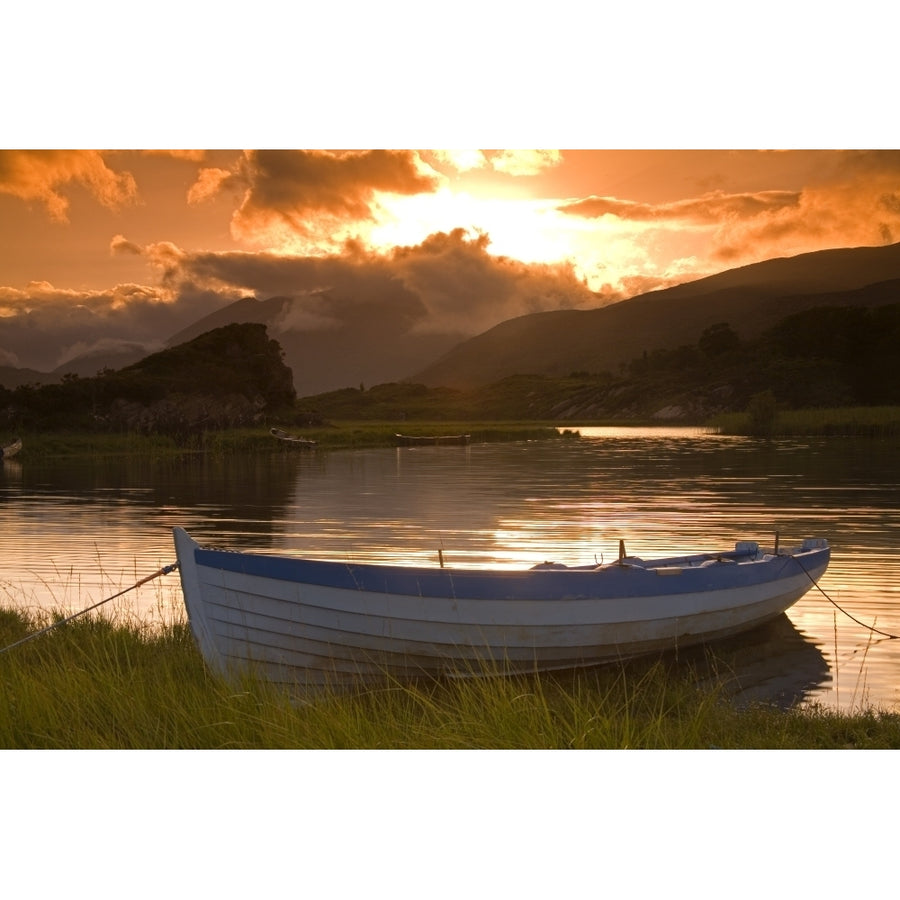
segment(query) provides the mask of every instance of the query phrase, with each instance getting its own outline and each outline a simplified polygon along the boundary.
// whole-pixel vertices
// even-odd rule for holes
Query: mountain
[[[27,368],[21,368],[6,366],[0,366],[0,386],[9,389],[14,389],[23,385],[40,385],[58,382],[60,378],[56,375]]]
[[[278,341],[284,352],[284,363],[292,369],[298,395],[311,395],[339,388],[397,381],[434,360],[459,342],[460,334],[411,334],[408,316],[400,304],[377,302],[373,305],[322,291],[316,298],[275,297],[260,301],[253,298],[241,299],[201,319],[168,340],[169,347],[192,339],[211,329],[232,323],[256,323],[265,325],[270,337]]]
[[[91,377],[106,369],[117,370],[136,363],[148,355],[148,348],[143,344],[136,342],[128,342],[118,341],[108,348],[99,348],[74,357],[56,368],[50,374],[58,379],[67,374],[72,374],[82,377]]]
[[[759,289],[773,296],[848,290],[883,281],[900,278],[900,242],[886,246],[847,248],[811,252],[791,257],[777,258],[732,269],[701,279],[643,295],[643,297],[663,296],[676,298],[735,289]]]
[[[509,320],[464,342],[427,367],[410,374],[409,380],[433,386],[470,388],[492,383],[514,374],[566,375],[573,372],[616,372],[620,366],[653,351],[695,343],[706,329],[718,323],[728,323],[741,339],[753,339],[787,315],[822,305],[879,306],[900,301],[900,243],[886,246],[821,251],[757,263],[663,290],[655,291],[597,309],[542,312]]]

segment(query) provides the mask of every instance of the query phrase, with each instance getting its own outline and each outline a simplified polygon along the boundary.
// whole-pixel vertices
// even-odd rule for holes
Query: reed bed
[[[773,437],[816,436],[853,436],[878,438],[900,436],[900,407],[892,406],[870,407],[817,408],[790,410],[778,410],[766,436]],[[749,412],[721,414],[711,423],[724,434],[743,435],[754,433]]]
[[[665,657],[553,676],[518,676],[395,683],[347,694],[327,694],[300,701],[267,683],[248,678],[234,684],[216,677],[204,666],[186,624],[174,621],[163,628],[117,623],[91,613],[0,654],[0,748],[111,749],[515,749],[900,748],[900,716],[871,709],[847,716],[814,707],[785,711],[762,704],[739,708],[729,701],[728,661],[706,653],[690,663]],[[5,647],[45,626],[54,616],[0,608],[0,647]]]

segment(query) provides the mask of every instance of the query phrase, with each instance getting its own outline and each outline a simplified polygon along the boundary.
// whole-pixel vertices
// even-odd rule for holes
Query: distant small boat
[[[207,665],[225,676],[249,671],[286,686],[309,690],[429,676],[522,673],[577,668],[697,644],[741,633],[777,617],[811,589],[826,571],[831,554],[826,539],[809,539],[792,549],[766,551],[753,541],[741,541],[731,551],[646,560],[625,556],[623,545],[617,562],[572,567],[548,562],[520,571],[414,567],[313,560],[205,548],[176,526],[174,538],[185,604],[193,634]]]
[[[278,428],[272,427],[270,430],[270,434],[279,440],[292,445],[303,447],[311,448],[317,445],[316,441],[304,438],[300,436],[290,434]]]
[[[441,446],[446,445],[451,446],[455,445],[460,446],[470,444],[471,435],[467,434],[442,435],[432,436],[416,436],[400,434],[395,435],[399,446]]]
[[[22,440],[16,437],[12,442],[0,448],[0,458],[7,459],[14,457],[22,448]]]

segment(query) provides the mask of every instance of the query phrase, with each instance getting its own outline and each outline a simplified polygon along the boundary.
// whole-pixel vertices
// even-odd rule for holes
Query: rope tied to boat
[[[795,555],[789,556],[796,561],[815,587],[822,595],[830,603],[839,611],[860,626],[887,639],[900,639],[900,635],[892,634],[878,629],[858,619],[844,609],[830,597],[812,576],[800,560]]]
[[[155,579],[178,569],[177,562],[165,566],[115,594],[100,601],[65,618],[59,620],[7,646],[0,649],[0,653],[4,653],[75,619]]]

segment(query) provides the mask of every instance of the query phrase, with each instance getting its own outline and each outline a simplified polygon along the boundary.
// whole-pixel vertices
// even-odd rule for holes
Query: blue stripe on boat
[[[638,566],[609,565],[590,569],[580,568],[535,569],[523,571],[487,571],[355,564],[241,553],[199,548],[194,553],[197,564],[205,567],[301,584],[309,584],[371,593],[434,597],[532,600],[651,596],[743,587],[773,579],[770,565],[738,565],[726,562],[706,567],[685,567],[681,574],[662,578],[652,570]],[[787,556],[780,558],[782,565],[799,567],[797,560]]]

